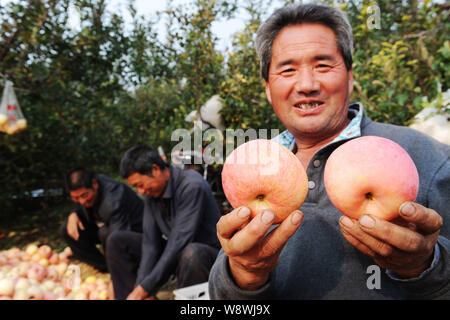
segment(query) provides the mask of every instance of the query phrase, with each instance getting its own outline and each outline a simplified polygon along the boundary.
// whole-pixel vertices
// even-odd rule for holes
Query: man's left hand
[[[354,220],[344,216],[339,219],[342,234],[352,245],[365,254],[371,256],[380,267],[394,271],[398,275],[403,278],[413,278],[422,274],[425,270],[429,268],[432,262],[434,254],[434,247],[437,242],[439,233],[443,223],[442,217],[435,211],[424,207],[416,203],[406,202],[399,209],[399,217],[391,221],[386,221],[371,215],[363,215],[359,220]]]

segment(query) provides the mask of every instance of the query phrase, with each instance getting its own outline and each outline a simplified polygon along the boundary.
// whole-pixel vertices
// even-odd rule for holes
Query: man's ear
[[[99,185],[97,180],[93,178],[92,181],[92,187],[96,192],[98,189]]]
[[[354,86],[354,79],[352,71],[353,69],[351,68],[348,72],[348,96],[350,97],[351,94],[353,90]]]
[[[265,89],[267,98],[270,104],[272,104],[272,100],[270,90],[270,85],[268,81],[264,80],[265,84]]]
[[[160,167],[158,165],[154,164],[152,166],[152,170],[151,175],[155,177],[159,177],[161,175],[161,171],[162,171]]]

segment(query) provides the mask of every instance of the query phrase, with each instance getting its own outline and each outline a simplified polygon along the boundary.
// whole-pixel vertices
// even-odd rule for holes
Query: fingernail
[[[250,214],[251,213],[250,209],[246,207],[243,207],[238,211],[237,215],[241,218],[247,218]]]
[[[352,220],[345,216],[344,215],[341,219],[341,223],[345,226],[349,228],[350,228],[354,225],[353,224]]]
[[[400,209],[401,214],[405,216],[411,216],[413,215],[415,211],[415,207],[409,202],[408,202],[404,204],[403,204]]]
[[[360,218],[359,223],[364,227],[369,228],[373,228],[375,225],[375,220],[372,218],[366,215],[364,215]]]
[[[300,213],[297,211],[292,215],[291,219],[291,223],[295,225],[298,225],[300,222],[302,217]]]
[[[274,213],[268,210],[265,210],[262,215],[261,219],[263,223],[267,224],[271,224],[274,218]]]

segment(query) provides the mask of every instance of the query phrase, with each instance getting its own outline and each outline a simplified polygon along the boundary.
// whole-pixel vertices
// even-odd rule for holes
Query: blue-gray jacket
[[[269,282],[257,291],[242,291],[234,282],[230,274],[227,256],[221,251],[211,271],[209,281],[209,294],[212,299],[413,299],[450,298],[450,146],[442,144],[423,134],[409,128],[373,122],[364,115],[361,124],[361,136],[373,135],[388,138],[400,144],[410,155],[417,167],[420,179],[419,193],[416,202],[426,207],[436,210],[443,218],[444,222],[438,241],[440,257],[437,264],[427,273],[418,278],[404,281],[393,278],[381,269],[379,288],[369,285],[377,267],[371,258],[361,253],[342,236],[338,221],[342,214],[331,204],[324,187],[323,178],[324,167],[327,159],[333,150],[343,142],[334,143],[317,152],[311,161],[307,171],[308,178],[316,183],[315,189],[309,190],[307,198],[301,209],[304,214],[303,222],[297,231],[289,240],[281,253],[278,266],[270,275]]]
[[[220,212],[209,185],[198,172],[191,170],[183,170],[170,166],[170,178],[162,197],[157,199],[146,197],[144,213],[143,228],[142,256],[138,272],[136,283],[142,286],[150,295],[154,295],[159,288],[165,283],[176,268],[178,256],[187,244],[194,242],[202,243],[218,249],[221,247],[217,237],[216,225],[220,217]]]

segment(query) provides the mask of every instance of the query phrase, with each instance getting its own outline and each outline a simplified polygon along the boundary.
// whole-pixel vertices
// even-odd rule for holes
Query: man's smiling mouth
[[[309,103],[299,103],[294,105],[295,108],[298,108],[303,110],[307,110],[315,108],[322,104],[322,102],[313,102]]]

